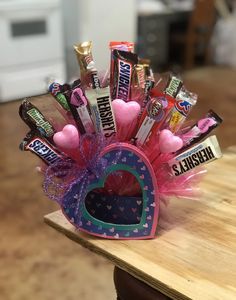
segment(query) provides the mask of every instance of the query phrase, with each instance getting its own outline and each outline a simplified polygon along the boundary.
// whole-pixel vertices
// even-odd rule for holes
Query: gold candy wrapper
[[[86,72],[91,69],[94,68],[95,65],[93,60],[92,51],[92,43],[91,41],[87,41],[74,46],[74,49],[76,53],[77,59],[79,63],[81,72]]]

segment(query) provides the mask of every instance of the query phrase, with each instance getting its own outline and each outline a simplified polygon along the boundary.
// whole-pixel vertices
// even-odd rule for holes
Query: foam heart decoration
[[[132,123],[138,116],[140,112],[140,106],[138,102],[134,101],[132,101],[126,102],[120,99],[116,99],[112,101],[112,105],[115,116],[116,121],[118,125],[124,125],[126,126]]]
[[[79,145],[79,134],[77,129],[74,125],[70,124],[67,124],[62,130],[54,134],[53,139],[56,145],[62,148],[67,149],[74,149],[78,147]]]
[[[169,130],[165,129],[160,132],[159,140],[160,150],[163,153],[172,153],[182,148],[183,144],[183,142],[181,138],[177,136],[176,136]]]
[[[72,104],[76,106],[85,105],[87,105],[87,101],[85,97],[81,88],[77,88],[73,90],[71,97],[71,102],[70,100],[71,104]]]

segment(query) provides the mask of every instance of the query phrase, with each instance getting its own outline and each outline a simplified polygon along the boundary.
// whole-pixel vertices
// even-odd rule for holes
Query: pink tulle
[[[152,134],[142,147],[137,144],[137,148],[141,148],[149,160],[154,170],[157,182],[160,201],[161,200],[166,206],[172,197],[195,199],[199,196],[199,190],[198,185],[206,171],[201,168],[196,168],[185,175],[177,176],[172,175],[168,162],[170,160],[175,156],[175,153],[161,153],[159,142],[159,131],[155,134]],[[109,194],[114,194],[122,196],[135,196],[140,195],[141,191],[140,187],[134,176],[129,173],[121,171],[118,171],[114,174],[112,174],[107,178],[105,186],[102,192]],[[122,142],[133,143],[133,139],[138,130],[139,120],[138,118],[127,125],[117,124],[117,133],[115,138],[116,139],[110,142]],[[61,149],[61,150],[78,163],[79,166],[83,167],[83,163],[80,156],[78,149]],[[138,93],[138,90],[133,92],[134,100],[142,105],[143,94]],[[176,135],[182,137],[185,142],[193,137],[185,135],[185,130],[181,129]],[[108,72],[106,72],[101,78],[102,86],[106,86],[108,81]],[[63,116],[67,121],[67,123],[71,123],[71,116],[67,113],[63,112]],[[85,152],[89,150],[90,145],[88,141],[85,145]],[[54,122],[56,128],[61,129],[62,128],[61,124],[57,124]]]

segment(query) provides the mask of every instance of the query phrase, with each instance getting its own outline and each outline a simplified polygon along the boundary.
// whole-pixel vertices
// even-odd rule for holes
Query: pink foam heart
[[[132,124],[132,123],[138,116],[140,112],[140,105],[136,101],[132,101],[126,102],[120,99],[116,99],[112,101],[112,105],[115,116],[116,121],[118,125],[126,125]]]
[[[83,92],[81,88],[78,88],[74,89],[72,93],[70,102],[74,105],[76,106],[87,105],[87,101],[85,97],[84,96]]]
[[[183,142],[181,138],[177,136],[176,136],[169,130],[165,129],[160,132],[159,141],[160,149],[162,153],[172,153],[182,148],[183,144]]]
[[[77,129],[74,125],[70,124],[69,124],[65,126],[64,126],[63,130],[54,134],[53,139],[56,145],[62,148],[67,149],[74,149],[78,147],[79,145],[79,134]]]

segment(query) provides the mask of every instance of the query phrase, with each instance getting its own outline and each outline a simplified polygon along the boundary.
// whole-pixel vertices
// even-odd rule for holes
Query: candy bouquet
[[[215,136],[205,137],[223,121],[212,109],[197,122],[191,125],[185,120],[197,101],[197,96],[187,90],[179,77],[170,74],[164,88],[160,88],[160,80],[156,83],[150,66],[142,62],[133,51],[133,42],[110,42],[111,56],[110,71],[102,75],[98,73],[93,59],[91,42],[84,42],[74,47],[80,67],[80,78],[69,84],[50,83],[49,90],[55,99],[55,105],[65,120],[66,126],[59,125],[57,120],[50,121],[27,99],[22,102],[19,111],[21,118],[31,129],[20,145],[21,150],[28,150],[42,158],[41,171],[44,177],[43,189],[48,197],[58,203],[67,219],[78,229],[103,238],[130,239],[154,238],[158,221],[160,202],[167,203],[171,197],[188,198],[194,197],[199,183],[205,170],[203,165],[220,157],[221,152]]]

